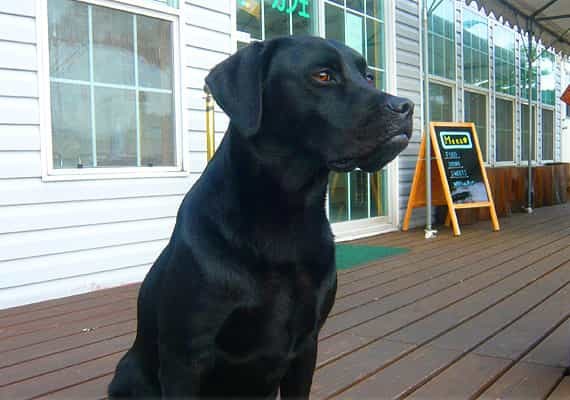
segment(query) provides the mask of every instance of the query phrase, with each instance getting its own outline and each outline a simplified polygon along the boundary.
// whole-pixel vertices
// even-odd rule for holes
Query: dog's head
[[[412,132],[413,103],[406,99],[390,95],[376,89],[364,58],[356,52],[343,44],[314,37],[286,37],[263,42],[256,42],[242,49],[214,68],[206,78],[206,82],[217,102],[230,117],[232,126],[253,143],[271,143],[271,148],[280,148],[335,171],[349,171],[357,167],[369,172],[377,170],[384,166],[406,147]]]

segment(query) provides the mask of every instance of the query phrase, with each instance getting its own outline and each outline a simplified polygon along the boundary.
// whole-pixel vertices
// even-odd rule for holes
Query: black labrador
[[[334,302],[336,282],[334,241],[324,207],[329,172],[354,170],[376,171],[385,165],[407,146],[412,130],[413,103],[406,99],[392,96],[375,89],[364,58],[343,44],[314,37],[288,37],[250,44],[215,67],[205,79],[216,101],[230,117],[230,126],[214,157],[182,202],[171,239],[144,280],[138,297],[138,328],[134,344],[118,364],[109,392],[111,398],[133,397],[218,398],[275,398],[279,391],[282,399],[308,398],[316,360],[318,334]]]

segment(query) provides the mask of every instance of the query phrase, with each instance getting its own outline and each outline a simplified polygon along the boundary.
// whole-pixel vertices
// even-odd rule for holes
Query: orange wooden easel
[[[440,122],[430,122],[431,154],[431,171],[432,205],[437,206],[447,205],[448,209],[448,218],[451,224],[454,235],[458,237],[461,233],[456,213],[456,209],[489,207],[493,231],[500,230],[495,208],[482,157],[474,124],[470,123]],[[435,127],[466,128],[470,129],[479,165],[487,194],[487,201],[456,204],[453,201],[435,131]],[[403,223],[402,230],[407,232],[413,208],[426,207],[426,177],[425,172],[426,146],[425,133],[422,138],[406,212]]]

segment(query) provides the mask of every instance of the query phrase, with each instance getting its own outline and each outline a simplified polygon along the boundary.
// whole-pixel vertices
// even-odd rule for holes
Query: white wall
[[[37,34],[43,35],[37,17],[38,3],[47,0],[2,0],[0,4],[0,308],[33,302],[141,280],[170,235],[179,203],[206,164],[204,130],[203,79],[208,70],[231,53],[231,0],[190,0],[180,3],[183,45],[181,79],[183,86],[183,147],[185,163],[189,172],[186,176],[137,179],[106,179],[54,182],[42,181],[41,157],[39,83]],[[219,112],[216,116],[217,143],[227,126],[227,118]]]

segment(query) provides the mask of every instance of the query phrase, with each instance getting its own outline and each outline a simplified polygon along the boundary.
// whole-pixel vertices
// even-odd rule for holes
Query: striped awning
[[[536,38],[541,40],[546,47],[553,47],[557,51],[563,53],[567,56],[570,56],[570,0],[466,0],[467,4],[476,3],[478,7],[483,9],[488,14],[493,13],[495,17],[500,18],[512,25],[516,25],[524,31],[528,31],[528,20],[532,21],[532,32]]]

